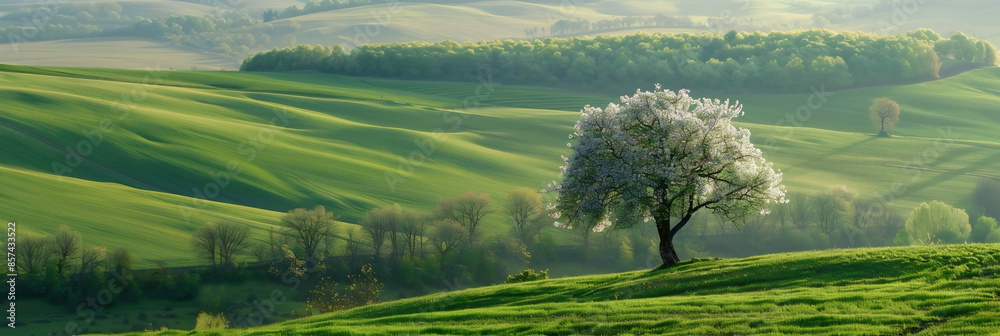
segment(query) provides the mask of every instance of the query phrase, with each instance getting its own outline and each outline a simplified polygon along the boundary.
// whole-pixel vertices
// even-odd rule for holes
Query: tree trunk
[[[673,235],[670,225],[670,221],[669,217],[664,219],[658,218],[656,219],[657,223],[657,229],[660,239],[659,246],[659,250],[663,265],[662,267],[670,267],[678,264],[680,260],[674,248],[673,241],[672,243]]]
[[[680,260],[674,248],[672,241],[672,236],[668,230],[665,234],[661,232],[660,237],[659,250],[661,258],[663,262],[663,267],[668,267],[673,266],[678,264]]]

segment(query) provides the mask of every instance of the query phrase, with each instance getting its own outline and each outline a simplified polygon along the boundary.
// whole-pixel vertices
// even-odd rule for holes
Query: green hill
[[[728,335],[734,334],[939,335],[943,334],[994,335],[1000,334],[1000,246],[996,244],[841,250],[767,255],[741,259],[697,261],[666,270],[584,276],[484,287],[399,300],[243,330],[219,331],[213,334],[272,335],[468,334],[547,335],[591,334]],[[159,335],[186,335],[186,331],[160,331]]]
[[[311,73],[272,74],[11,67],[3,65],[0,69],[0,172],[0,218],[19,221],[21,233],[49,234],[65,223],[81,233],[86,243],[129,248],[146,268],[161,260],[172,266],[200,264],[189,246],[189,233],[207,221],[235,217],[252,224],[260,236],[288,209],[324,205],[342,215],[343,222],[356,223],[369,208],[394,203],[428,212],[439,199],[471,190],[490,193],[499,206],[517,185],[540,189],[559,176],[560,155],[569,155],[565,143],[581,107],[587,104],[602,106],[616,98],[528,86],[406,81],[345,77]],[[985,68],[942,80],[913,85],[877,87],[835,93],[796,128],[784,121],[809,101],[809,95],[713,95],[741,100],[748,114],[736,120],[753,132],[753,139],[783,173],[789,190],[809,192],[842,183],[866,196],[889,194],[890,206],[906,214],[919,203],[936,199],[968,209],[970,191],[980,177],[1000,178],[999,143],[995,136],[1000,120],[995,107],[1000,100],[1000,68]],[[898,101],[904,110],[894,138],[875,138],[866,112],[871,99],[886,95]],[[488,216],[484,225],[491,232],[507,231],[502,215]],[[89,151],[82,163],[66,153]],[[105,118],[112,129],[95,135]],[[567,243],[576,238],[568,232],[557,239]],[[895,183],[902,183],[906,190],[892,192]]]

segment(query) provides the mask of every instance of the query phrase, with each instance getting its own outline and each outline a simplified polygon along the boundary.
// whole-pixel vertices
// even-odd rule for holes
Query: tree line
[[[197,297],[199,285],[209,282],[238,282],[249,277],[269,277],[277,281],[321,269],[306,286],[330,287],[336,281],[355,283],[348,274],[363,274],[367,280],[356,283],[373,285],[373,273],[386,282],[406,288],[428,289],[456,279],[465,286],[500,283],[508,273],[503,264],[513,262],[547,265],[570,262],[618,270],[655,267],[660,261],[653,222],[646,222],[629,229],[616,229],[594,220],[590,225],[557,228],[552,210],[545,207],[538,191],[522,187],[510,191],[505,204],[497,205],[488,194],[471,192],[441,199],[432,211],[425,213],[393,204],[369,210],[357,226],[338,223],[336,214],[323,207],[293,209],[281,217],[277,225],[259,238],[247,224],[231,220],[207,223],[191,234],[191,250],[210,267],[193,270],[172,270],[162,267],[141,271],[133,270],[134,258],[127,249],[120,248],[110,251],[103,246],[85,245],[81,235],[65,225],[49,236],[21,235],[18,241],[17,264],[26,297],[42,297],[54,304],[69,304],[71,309],[85,297],[93,297],[113,279],[126,279],[114,302],[132,302],[145,298],[187,300]],[[690,220],[690,228],[678,235],[677,252],[684,256],[738,256],[817,249],[974,242],[1000,243],[1000,227],[995,219],[1000,216],[1000,182],[983,177],[972,191],[973,215],[940,201],[921,203],[907,217],[885,206],[877,200],[859,197],[858,193],[840,184],[815,193],[788,193],[788,202],[773,205],[770,214],[752,216],[736,223],[700,210]],[[202,310],[235,316],[228,298],[202,298]],[[577,234],[579,245],[555,242],[555,230],[569,230]],[[501,216],[507,228],[483,229],[484,218]],[[346,304],[342,301],[321,290],[315,295]]]
[[[57,12],[43,7],[26,8],[10,12],[0,18],[20,22],[25,19],[27,23],[0,26],[0,40],[15,43],[61,39],[104,36],[135,36],[160,40],[229,56],[248,56],[254,48],[258,50],[272,45],[271,36],[280,37],[275,39],[275,44],[295,46],[296,42],[292,34],[301,26],[295,22],[286,27],[276,28],[269,24],[259,26],[246,10],[223,11],[205,15],[176,15],[148,18],[120,14],[122,7],[116,3],[72,3],[60,5]],[[39,12],[46,15],[34,15]]]
[[[241,71],[283,71],[312,70],[338,74],[422,80],[475,81],[486,74],[506,83],[562,86],[599,90],[626,87],[643,87],[662,82],[667,87],[680,87],[745,91],[788,92],[807,91],[811,85],[821,85],[828,89],[906,82],[938,78],[942,62],[967,62],[985,65],[996,65],[998,61],[996,46],[958,32],[946,40],[927,28],[896,36],[849,32],[839,33],[817,29],[792,32],[703,34],[636,34],[624,36],[609,36],[537,39],[532,41],[504,40],[459,43],[452,41],[373,44],[359,46],[348,52],[340,46],[301,46],[264,52],[248,58],[241,65]]]
[[[973,191],[974,203],[973,216],[966,211],[943,202],[935,201],[921,203],[908,214],[897,212],[876,199],[860,197],[857,192],[843,185],[835,185],[824,190],[811,193],[796,192],[787,194],[789,202],[774,205],[770,214],[754,216],[735,224],[707,213],[698,213],[693,220],[692,228],[680,237],[679,251],[688,257],[705,255],[738,257],[770,253],[843,248],[970,243],[1000,243],[1000,227],[997,223],[994,209],[1000,208],[1000,197],[990,197],[990,195],[1000,196],[1000,182],[983,179]]]

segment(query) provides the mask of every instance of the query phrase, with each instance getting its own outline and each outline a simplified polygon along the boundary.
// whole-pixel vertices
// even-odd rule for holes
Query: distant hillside
[[[560,2],[499,0],[467,1],[406,1],[390,7],[378,0],[371,5],[319,11],[263,22],[265,9],[281,13],[293,6],[304,10],[304,2],[288,0],[276,1],[250,0],[234,1],[178,0],[61,2],[59,14],[40,22],[41,34],[33,26],[22,31],[23,19],[38,13],[49,13],[36,1],[17,1],[0,3],[0,44],[15,44],[22,50],[70,54],[82,49],[89,65],[100,60],[101,67],[140,68],[166,62],[156,55],[172,47],[186,52],[193,47],[208,57],[180,58],[186,64],[178,69],[213,69],[223,62],[228,70],[239,68],[238,59],[261,51],[304,44],[342,45],[349,49],[362,44],[423,41],[434,42],[449,40],[460,42],[501,39],[532,39],[552,36],[617,35],[645,32],[693,33],[706,32],[722,34],[730,30],[753,32],[785,31],[813,28],[895,34],[921,28],[931,28],[948,37],[957,31],[1000,45],[1000,32],[991,14],[1000,10],[1000,3],[991,1],[938,3],[928,2],[903,12],[899,5],[881,6],[882,1],[868,0],[847,4],[816,0],[792,1],[767,0],[747,2],[727,0],[691,1],[670,0],[588,1],[565,7]],[[121,56],[121,47],[82,39],[83,47],[71,40],[98,37],[137,37],[131,26],[141,20],[187,15],[206,18],[249,17],[254,21],[237,27],[218,27],[210,32],[185,31],[180,34],[154,37],[162,44],[157,48],[142,48],[139,44]],[[64,65],[62,59],[15,52],[0,54],[0,63],[28,65]],[[685,24],[666,24],[661,18],[676,18]],[[57,45],[44,44],[51,39],[70,39]],[[623,23],[639,21],[664,23],[655,25]],[[573,31],[551,30],[568,25],[574,26]]]
[[[623,334],[694,335],[718,334],[875,335],[945,334],[994,335],[1000,330],[1000,244],[821,251],[770,255],[741,259],[697,261],[671,269],[575,277],[484,287],[399,300],[248,329],[219,330],[219,334],[265,335],[279,333],[283,335],[351,334],[358,335],[407,334],[605,335]],[[184,335],[186,331],[167,330],[156,335]]]

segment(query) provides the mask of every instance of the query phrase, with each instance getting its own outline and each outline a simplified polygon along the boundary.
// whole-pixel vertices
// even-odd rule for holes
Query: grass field
[[[62,40],[30,42],[18,44],[15,49],[7,45],[0,45],[4,51],[0,53],[0,63],[18,65],[36,65],[90,67],[109,67],[131,69],[155,68],[185,70],[216,70],[237,68],[241,60],[159,41],[138,38],[116,37],[98,37]]]
[[[0,212],[4,220],[17,220],[22,234],[48,234],[64,223],[81,232],[86,243],[130,248],[145,268],[160,260],[173,267],[199,264],[189,246],[189,233],[207,221],[238,217],[264,232],[288,209],[324,205],[342,215],[342,221],[356,224],[369,208],[395,203],[428,212],[439,199],[471,190],[490,193],[498,206],[515,186],[539,189],[558,177],[559,155],[568,155],[567,138],[583,104],[603,105],[615,98],[537,87],[501,85],[477,88],[477,84],[352,78],[309,73],[279,74],[4,67],[0,69],[0,121],[2,125],[0,161]],[[834,93],[807,118],[795,119],[796,110],[809,102],[809,95],[736,95],[748,114],[736,120],[753,132],[753,139],[782,172],[789,191],[811,192],[843,183],[865,197],[884,196],[888,205],[906,214],[920,202],[939,200],[968,209],[970,191],[979,178],[1000,178],[1000,143],[995,136],[999,128],[1000,68],[988,68],[933,82],[904,86],[877,87]],[[875,138],[866,112],[872,98],[886,95],[898,101],[904,110],[894,138]],[[503,232],[507,227],[501,215],[493,214],[484,223],[488,231]],[[577,238],[568,233],[556,239],[566,242]],[[81,163],[67,152],[84,153]],[[106,117],[109,130],[97,133]],[[802,127],[790,127],[789,116]]]
[[[697,261],[666,270],[583,276],[477,288],[400,300],[248,329],[220,330],[211,334],[268,335],[482,334],[528,335],[619,334],[703,335],[763,334],[836,335],[1000,335],[1000,244],[840,250],[767,255],[741,259]],[[187,335],[191,332],[168,330],[157,335]]]

